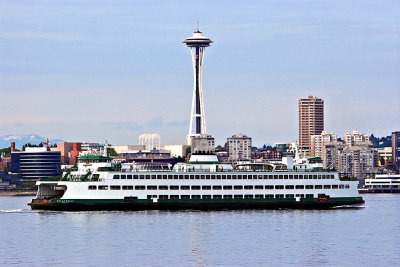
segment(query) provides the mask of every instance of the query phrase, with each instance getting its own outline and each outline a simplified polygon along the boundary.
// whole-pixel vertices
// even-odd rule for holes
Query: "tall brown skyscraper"
[[[310,139],[311,135],[320,135],[324,128],[324,100],[311,96],[307,98],[299,98],[298,101],[299,128],[299,147],[300,152],[309,155],[311,146],[311,141]]]

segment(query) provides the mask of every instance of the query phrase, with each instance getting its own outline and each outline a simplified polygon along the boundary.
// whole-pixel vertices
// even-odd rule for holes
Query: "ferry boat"
[[[174,165],[145,166],[133,163],[120,163],[104,155],[88,155],[80,157],[77,168],[64,171],[63,176],[57,179],[42,179],[36,182],[38,189],[36,197],[29,205],[33,209],[56,210],[123,210],[174,209],[250,209],[305,208],[327,208],[346,205],[356,205],[364,203],[357,190],[358,180],[340,180],[337,173],[321,170],[307,170],[287,169],[282,164],[260,163],[240,163],[234,166],[227,164],[220,164],[216,155],[192,154],[188,163],[178,163]]]
[[[400,174],[384,174],[380,175],[376,175],[375,178],[371,179],[365,179],[365,185],[359,189],[360,194],[361,193],[400,193]]]

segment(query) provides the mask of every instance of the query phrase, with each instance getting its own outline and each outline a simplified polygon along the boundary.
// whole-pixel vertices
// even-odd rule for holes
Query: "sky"
[[[51,139],[60,138],[69,141],[103,142],[106,138],[110,144],[138,144],[138,135],[146,133],[160,133],[162,144],[184,144],[188,133],[193,81],[193,75],[190,50],[181,42],[193,33],[198,21],[201,32],[215,42],[206,50],[203,72],[203,88],[208,133],[214,136],[217,144],[224,145],[227,137],[240,132],[252,137],[253,145],[260,146],[265,143],[292,142],[298,138],[297,100],[312,95],[325,100],[325,129],[340,136],[353,130],[377,136],[387,136],[400,128],[400,1],[319,1],[303,0],[223,1],[91,1],[87,0],[49,1],[11,1],[0,0],[0,135],[34,133]]]

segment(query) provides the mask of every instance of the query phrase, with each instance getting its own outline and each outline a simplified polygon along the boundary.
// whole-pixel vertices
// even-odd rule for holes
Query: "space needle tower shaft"
[[[195,136],[207,133],[206,128],[206,124],[204,106],[203,96],[202,81],[202,70],[204,59],[205,48],[209,46],[213,41],[206,37],[197,29],[192,36],[183,41],[191,50],[192,62],[193,66],[194,78],[194,83],[192,103],[191,112],[190,124],[189,129],[189,136]],[[193,128],[195,122],[195,130]]]

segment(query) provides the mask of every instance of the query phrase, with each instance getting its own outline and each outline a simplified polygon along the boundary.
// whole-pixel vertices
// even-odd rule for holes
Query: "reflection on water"
[[[298,265],[351,266],[397,265],[400,260],[397,250],[400,246],[400,212],[398,208],[400,201],[400,195],[365,195],[366,203],[364,207],[347,207],[324,210],[283,210],[189,211],[75,212],[31,211],[26,204],[31,198],[0,197],[0,251],[1,265],[72,265],[107,266],[111,265],[148,266],[247,266],[252,265],[265,266],[272,265],[287,266]]]

